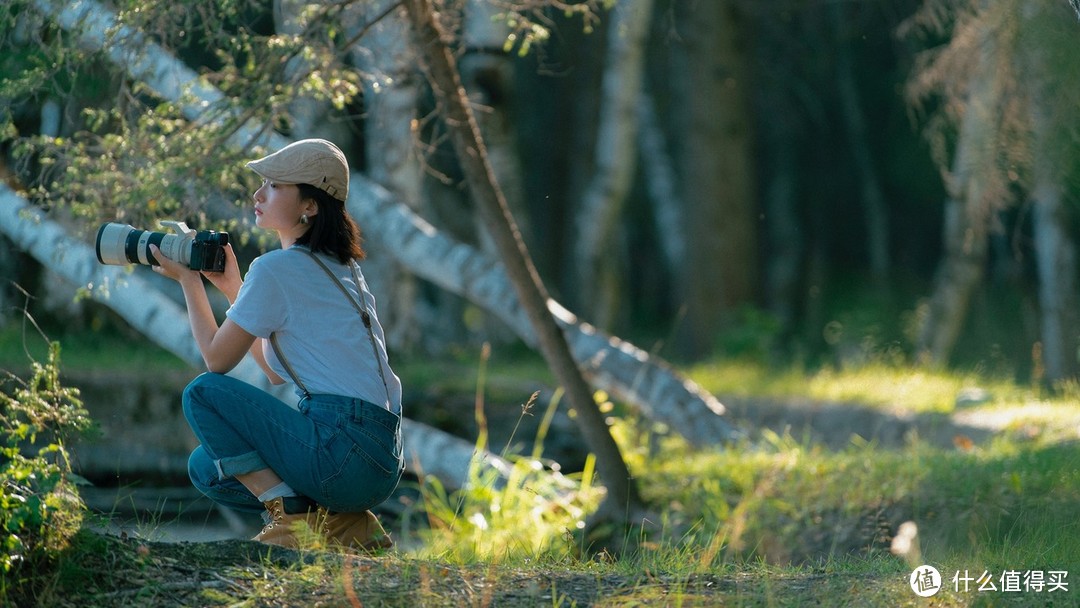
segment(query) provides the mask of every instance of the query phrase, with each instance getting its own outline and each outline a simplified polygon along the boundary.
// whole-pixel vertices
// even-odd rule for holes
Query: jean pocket
[[[349,424],[348,417],[330,410],[322,409],[310,409],[305,414],[312,424],[316,444],[325,449],[332,449],[342,431]]]
[[[352,441],[354,451],[373,467],[388,475],[397,473],[401,456],[401,449],[400,434],[377,425],[349,425],[344,431],[344,435]]]

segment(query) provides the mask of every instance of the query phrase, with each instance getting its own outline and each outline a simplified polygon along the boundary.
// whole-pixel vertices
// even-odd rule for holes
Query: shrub
[[[0,604],[5,604],[17,590],[10,587],[23,575],[48,571],[47,563],[62,550],[81,525],[84,506],[77,493],[75,480],[64,445],[66,439],[89,428],[90,420],[79,398],[78,389],[61,387],[59,376],[60,348],[57,342],[50,345],[46,364],[33,363],[30,381],[23,381],[10,374],[0,395],[0,537],[0,573],[4,577],[0,589]]]

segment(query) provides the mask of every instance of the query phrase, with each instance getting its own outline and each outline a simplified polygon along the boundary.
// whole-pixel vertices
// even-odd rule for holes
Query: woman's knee
[[[188,474],[192,483],[196,488],[205,493],[208,489],[212,481],[219,479],[219,473],[214,462],[206,452],[202,445],[195,448],[190,454],[188,460]]]
[[[226,385],[234,379],[224,375],[210,372],[204,372],[192,380],[185,388],[182,395],[182,403],[185,413],[189,414],[193,408],[209,405],[214,402],[209,397],[209,393]]]

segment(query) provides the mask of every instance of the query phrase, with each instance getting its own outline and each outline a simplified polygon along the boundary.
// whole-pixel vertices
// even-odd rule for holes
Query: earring
[[[305,225],[309,223],[309,220],[307,214],[302,214],[300,219],[300,223]]]

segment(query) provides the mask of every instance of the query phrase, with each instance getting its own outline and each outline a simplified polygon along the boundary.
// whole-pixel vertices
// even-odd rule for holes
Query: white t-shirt
[[[274,332],[284,356],[307,389],[312,394],[325,393],[360,398],[386,407],[394,413],[401,413],[401,382],[389,366],[383,330],[377,318],[374,299],[357,267],[360,285],[356,285],[349,267],[326,255],[318,254],[320,258],[340,280],[355,301],[359,294],[362,298],[361,306],[369,312],[375,348],[359,313],[323,269],[303,251],[275,250],[258,257],[252,262],[236,300],[225,314],[246,331],[260,338],[268,338]],[[292,380],[266,340],[263,351],[270,367],[283,379]]]

